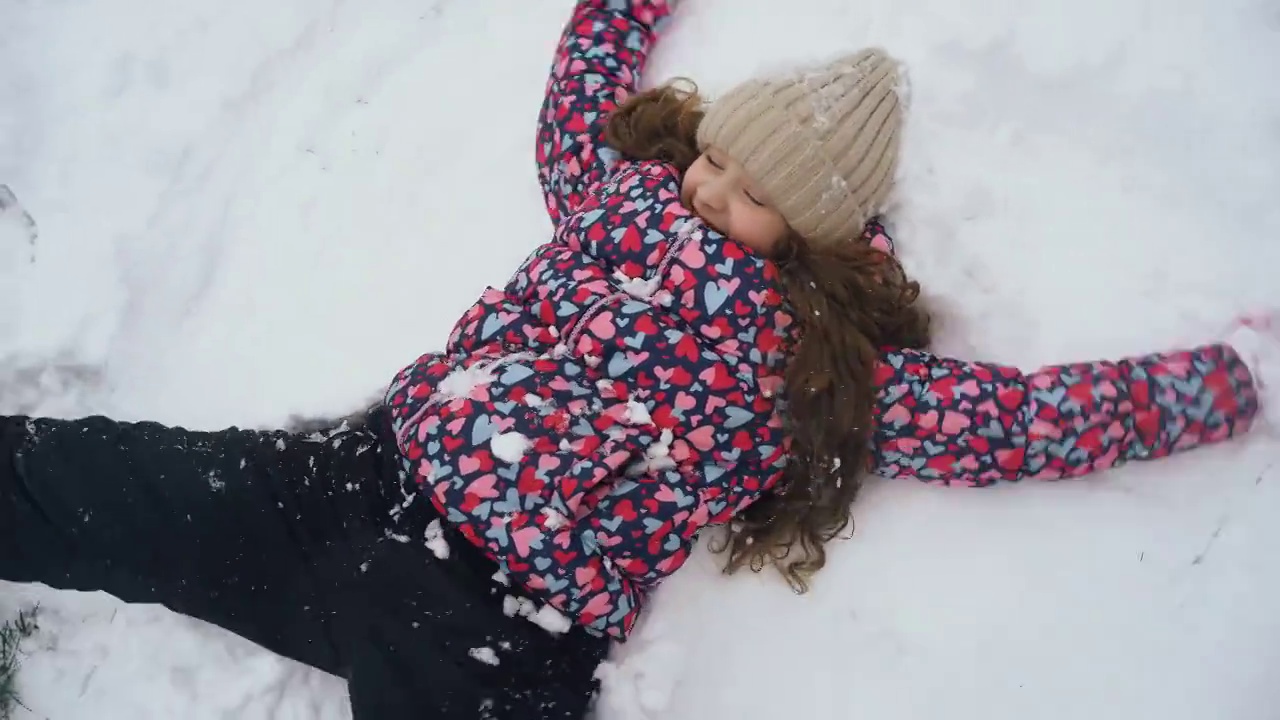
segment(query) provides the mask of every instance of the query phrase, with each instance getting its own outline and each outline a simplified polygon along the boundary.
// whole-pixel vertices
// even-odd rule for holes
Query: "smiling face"
[[[789,232],[788,225],[761,187],[749,176],[743,166],[716,147],[708,147],[684,174],[681,187],[682,203],[718,232],[746,246],[763,257],[772,257],[775,249]]]

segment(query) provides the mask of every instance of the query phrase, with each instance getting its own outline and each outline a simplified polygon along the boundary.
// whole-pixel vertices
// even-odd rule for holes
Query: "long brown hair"
[[[726,573],[748,566],[755,572],[774,564],[798,593],[807,590],[809,578],[826,563],[825,544],[852,525],[851,508],[868,465],[876,389],[872,377],[882,347],[925,347],[929,341],[929,315],[919,306],[920,285],[908,278],[897,259],[855,239],[820,249],[795,236],[786,239],[774,259],[802,334],[785,373],[785,425],[791,441],[790,459],[777,488],[751,505],[731,522],[721,542],[711,545],[714,552],[727,552]],[[632,159],[659,159],[674,164],[683,173],[700,155],[695,137],[705,104],[692,83],[681,81],[636,94],[613,112],[604,132],[607,144]]]

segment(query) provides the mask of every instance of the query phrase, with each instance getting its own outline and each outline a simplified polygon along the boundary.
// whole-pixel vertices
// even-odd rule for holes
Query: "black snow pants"
[[[608,641],[575,628],[565,633],[552,633],[511,610],[521,605],[492,562],[440,520],[435,508],[419,496],[405,507],[404,477],[384,409],[374,408],[357,428],[308,435],[235,429],[199,433],[150,423],[123,423],[100,417],[66,420],[0,417],[0,579],[78,590],[103,590],[127,602],[155,603],[227,629],[277,653],[347,679],[354,720],[486,718],[582,718],[595,687],[594,670],[607,654]]]

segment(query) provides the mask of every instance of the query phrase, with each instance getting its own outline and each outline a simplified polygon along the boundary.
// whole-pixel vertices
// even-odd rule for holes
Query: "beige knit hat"
[[[899,76],[896,62],[880,49],[866,49],[819,68],[780,78],[758,78],[739,84],[710,105],[696,135],[701,151],[714,144],[744,166],[756,182],[760,183],[790,226],[808,241],[824,246],[859,237],[867,220],[879,211],[889,192],[896,168],[903,111],[898,92]]]

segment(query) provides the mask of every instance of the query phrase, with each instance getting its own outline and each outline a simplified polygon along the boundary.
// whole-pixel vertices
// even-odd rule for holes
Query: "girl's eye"
[[[744,193],[749,200],[755,205],[763,208],[766,204],[759,200],[755,197],[748,191],[744,191]]]
[[[723,170],[723,167],[714,159],[707,153],[706,158],[708,163],[713,167],[717,169]]]

